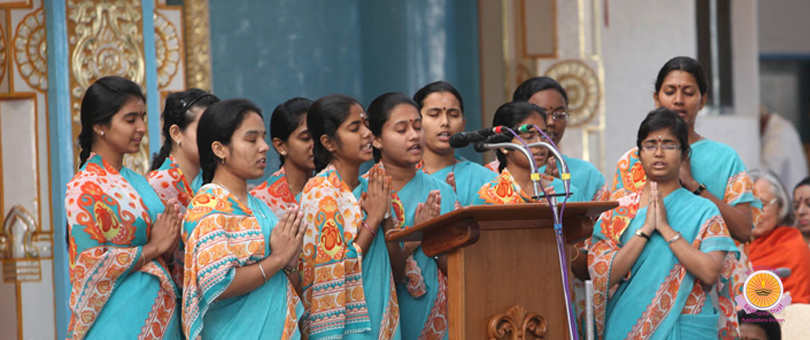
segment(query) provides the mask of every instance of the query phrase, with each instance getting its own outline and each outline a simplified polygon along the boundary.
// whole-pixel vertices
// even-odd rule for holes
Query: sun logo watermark
[[[743,294],[736,296],[735,301],[748,313],[753,313],[758,310],[761,311],[772,311],[777,314],[785,307],[789,305],[792,299],[789,295],[784,294],[784,287],[780,279],[774,271],[770,270],[760,270],[750,274],[746,280],[743,287]]]

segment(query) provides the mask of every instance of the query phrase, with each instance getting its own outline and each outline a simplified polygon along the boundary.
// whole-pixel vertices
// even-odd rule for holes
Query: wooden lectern
[[[568,339],[565,301],[555,235],[552,212],[548,204],[532,203],[513,205],[488,205],[463,208],[408,229],[392,231],[386,234],[387,241],[422,241],[423,250],[427,256],[448,255],[448,307],[450,340],[483,339]],[[567,244],[573,244],[590,237],[594,222],[601,212],[615,208],[618,202],[566,203],[563,218],[563,231]]]

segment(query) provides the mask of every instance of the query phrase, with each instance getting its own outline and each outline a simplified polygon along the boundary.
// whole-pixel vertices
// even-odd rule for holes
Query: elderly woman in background
[[[762,214],[752,233],[754,239],[749,246],[750,260],[754,266],[764,266],[772,268],[790,268],[791,274],[783,280],[785,290],[790,292],[794,303],[810,303],[810,249],[806,246],[800,230],[792,226],[793,217],[790,205],[790,199],[785,188],[773,172],[756,170],[752,174],[755,190],[763,205]]]

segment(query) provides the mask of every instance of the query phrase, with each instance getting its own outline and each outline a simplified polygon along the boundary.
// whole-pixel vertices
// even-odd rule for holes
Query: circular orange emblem
[[[743,289],[745,298],[749,304],[761,309],[767,309],[777,304],[781,299],[784,292],[781,280],[771,271],[762,270],[751,274],[745,282]]]

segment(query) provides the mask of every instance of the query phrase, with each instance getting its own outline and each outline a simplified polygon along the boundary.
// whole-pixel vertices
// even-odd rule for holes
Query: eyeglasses
[[[650,142],[648,143],[642,143],[641,149],[646,152],[656,152],[659,147],[666,152],[667,151],[673,151],[681,149],[680,145],[676,143],[660,143]]]
[[[527,142],[542,141],[547,142],[548,140],[541,134],[535,131],[531,131],[533,132],[523,133],[519,134],[520,138]]]
[[[567,112],[563,111],[554,111],[556,112],[552,112],[549,114],[553,120],[557,121],[558,120],[567,120],[568,114]]]
[[[767,202],[764,202],[763,200],[763,208],[765,207],[772,206],[776,204],[778,200],[775,196],[774,198]]]

